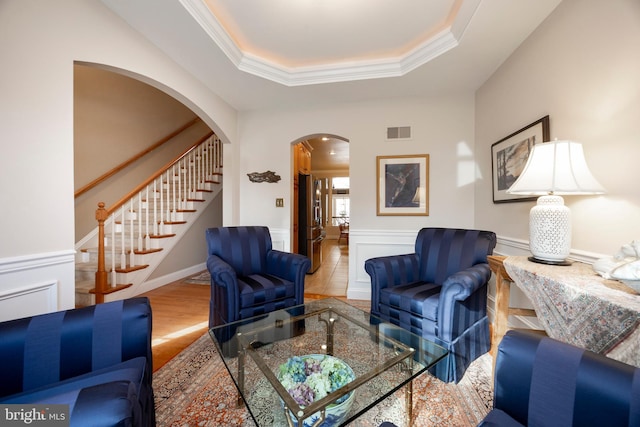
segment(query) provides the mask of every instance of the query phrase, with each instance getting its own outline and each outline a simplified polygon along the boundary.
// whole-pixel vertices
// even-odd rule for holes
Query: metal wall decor
[[[256,183],[268,182],[269,183],[276,183],[281,180],[281,177],[272,171],[268,171],[264,172],[256,172],[248,173],[247,175],[250,181]]]

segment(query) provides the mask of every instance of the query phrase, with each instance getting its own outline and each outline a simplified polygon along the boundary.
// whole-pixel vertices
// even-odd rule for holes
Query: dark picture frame
[[[411,216],[416,215],[429,216],[429,155],[424,153],[419,155],[377,156],[377,216]]]
[[[535,144],[549,141],[550,136],[549,129],[549,116],[547,115],[491,145],[493,202],[497,203],[518,202],[536,200],[536,197],[509,194],[506,192],[520,175]]]

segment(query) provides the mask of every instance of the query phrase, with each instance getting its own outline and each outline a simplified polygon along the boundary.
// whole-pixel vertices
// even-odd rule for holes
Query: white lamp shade
[[[507,192],[511,194],[532,195],[554,194],[559,195],[573,195],[600,194],[604,193],[604,189],[592,175],[585,161],[582,144],[571,141],[552,141],[545,143],[534,145],[533,149],[521,174]]]
[[[529,244],[532,255],[531,261],[565,265],[571,249],[571,211],[565,206],[561,195],[580,195],[604,193],[604,189],[592,175],[586,163],[581,143],[569,141],[553,141],[535,145],[521,174],[507,192],[512,194],[539,195],[537,205],[530,210],[529,235]]]

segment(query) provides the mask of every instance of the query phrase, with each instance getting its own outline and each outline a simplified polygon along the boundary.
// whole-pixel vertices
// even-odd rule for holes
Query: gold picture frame
[[[377,216],[429,216],[429,154],[424,154],[413,155],[376,156],[377,166]]]

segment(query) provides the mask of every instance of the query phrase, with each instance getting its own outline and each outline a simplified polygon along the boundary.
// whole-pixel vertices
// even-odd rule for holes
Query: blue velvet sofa
[[[640,427],[640,369],[603,356],[541,335],[528,332],[508,331],[499,346],[495,367],[494,408],[478,427],[502,426],[509,427],[536,426],[629,427]]]
[[[152,375],[151,331],[152,325],[151,308],[147,298],[139,297],[131,299],[29,317],[0,323],[0,404],[56,404],[69,405],[70,426],[155,426],[155,414]]]

